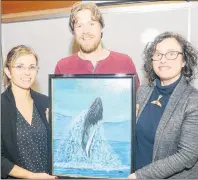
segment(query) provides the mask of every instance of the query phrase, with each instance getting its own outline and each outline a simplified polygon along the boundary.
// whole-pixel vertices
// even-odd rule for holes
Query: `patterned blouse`
[[[48,172],[48,158],[47,137],[47,130],[41,118],[35,105],[33,105],[33,110],[32,121],[31,125],[25,120],[21,113],[17,109],[17,125],[16,123],[17,131],[17,143],[19,155],[19,166],[32,172]]]

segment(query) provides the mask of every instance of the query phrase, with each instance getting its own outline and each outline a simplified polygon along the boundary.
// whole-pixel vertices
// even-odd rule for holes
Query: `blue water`
[[[72,167],[71,163],[70,166],[71,167],[64,167],[65,164],[59,165],[58,167],[54,166],[53,173],[53,174],[57,175],[61,175],[77,177],[90,177],[109,178],[127,178],[130,173],[130,164],[131,159],[129,159],[131,151],[130,143],[126,142],[120,142],[112,141],[108,141],[113,150],[117,155],[119,159],[121,162],[121,166],[117,168],[113,169],[110,169],[106,170],[106,169],[101,167],[99,171],[98,169],[100,168],[95,168],[98,170],[94,170],[91,168],[83,168],[83,164],[82,167]],[[54,140],[54,153],[56,153],[56,151],[60,141],[60,140],[55,139],[57,140]]]

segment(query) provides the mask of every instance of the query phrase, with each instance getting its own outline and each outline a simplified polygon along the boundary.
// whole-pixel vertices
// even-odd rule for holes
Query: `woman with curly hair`
[[[157,36],[154,41],[147,46],[146,47],[143,54],[144,60],[144,70],[149,81],[149,83],[140,87],[137,93],[137,105],[138,111],[137,116],[136,139],[136,172],[132,174],[127,178],[134,179],[159,179],[170,178],[189,179],[198,178],[198,103],[198,90],[191,85],[192,80],[195,78],[195,71],[197,67],[197,62],[198,54],[191,44],[178,34],[170,32],[166,32]]]

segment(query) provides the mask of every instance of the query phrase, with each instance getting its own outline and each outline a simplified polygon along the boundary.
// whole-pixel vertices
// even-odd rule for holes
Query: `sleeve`
[[[49,108],[50,102],[50,101],[49,97],[42,94],[43,98],[43,101],[42,102],[44,103],[44,107],[47,108]]]
[[[194,97],[189,98],[186,109],[180,136],[180,140],[178,145],[178,149],[176,153],[164,159],[159,160],[152,163],[140,169],[135,172],[137,179],[163,179],[174,175],[174,174],[182,172],[185,169],[189,169],[193,167],[198,161],[198,139],[197,141],[198,133],[198,94],[196,93]]]
[[[140,103],[142,99],[142,95],[144,95],[146,87],[148,87],[146,85],[142,85],[137,89],[136,94],[136,104],[140,104]]]
[[[59,63],[56,64],[54,75],[55,74],[61,74],[61,72],[59,68]]]
[[[10,160],[5,157],[4,152],[3,142],[1,139],[1,178],[6,178],[12,169],[13,169],[14,165]]]
[[[132,73],[136,75],[136,89],[138,89],[140,85],[139,77],[138,74],[136,70],[136,68],[134,64],[132,59],[128,56],[127,66],[128,70],[128,73]]]

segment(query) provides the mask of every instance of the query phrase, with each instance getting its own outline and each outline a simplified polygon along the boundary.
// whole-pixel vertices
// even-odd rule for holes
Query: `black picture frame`
[[[49,113],[50,135],[50,174],[58,176],[60,178],[95,178],[118,179],[126,179],[129,174],[134,172],[135,162],[135,137],[136,115],[136,78],[134,74],[89,74],[57,75],[51,74],[49,77],[49,92],[50,104]],[[76,114],[81,107],[88,106],[88,109],[82,112],[82,114],[76,116],[68,115],[68,112],[71,114]],[[111,120],[105,110],[115,114]],[[120,121],[119,116],[123,118],[126,115],[130,119]],[[100,116],[101,112],[103,117],[102,120],[98,120]],[[125,156],[126,161],[120,157]],[[127,153],[123,153],[122,147]],[[69,111],[62,113],[62,110]],[[108,117],[108,121],[104,118]],[[118,137],[114,137],[116,133]],[[118,93],[119,96],[114,96]],[[116,108],[116,111],[111,110]],[[94,113],[90,115],[93,110]],[[118,107],[115,106],[116,102]]]

